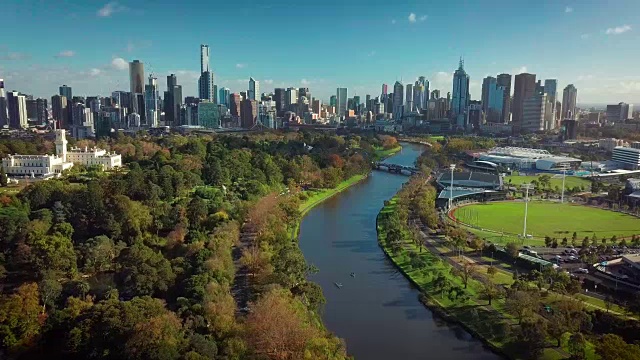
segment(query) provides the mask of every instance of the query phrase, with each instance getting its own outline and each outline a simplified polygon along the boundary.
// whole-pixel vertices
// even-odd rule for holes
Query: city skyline
[[[17,15],[8,19],[7,26],[17,26],[27,18],[44,26],[57,19],[74,19],[70,23],[87,29],[81,34],[64,31],[71,25],[63,22],[55,36],[29,29],[19,38],[0,34],[0,71],[8,91],[15,90],[41,97],[50,97],[62,83],[71,86],[78,95],[105,95],[128,88],[128,63],[136,58],[145,64],[145,74],[152,73],[160,79],[171,73],[176,74],[186,96],[197,95],[201,66],[197,48],[202,44],[211,45],[210,64],[218,88],[227,87],[233,92],[246,91],[249,76],[261,82],[261,90],[269,92],[278,87],[310,87],[315,96],[327,102],[339,86],[349,88],[349,95],[379,95],[380,84],[402,79],[404,84],[411,84],[420,76],[425,76],[433,88],[445,93],[451,91],[451,81],[460,55],[464,55],[466,71],[469,75],[471,99],[480,100],[482,78],[505,73],[515,75],[524,71],[536,74],[538,79],[558,79],[558,90],[573,82],[580,91],[578,103],[640,103],[640,76],[633,75],[633,59],[637,57],[637,19],[629,15],[640,9],[640,5],[626,0],[604,5],[566,4],[513,5],[499,0],[492,4],[466,4],[460,18],[470,19],[463,29],[452,31],[451,16],[457,4],[419,5],[402,2],[389,6],[375,2],[363,8],[358,17],[328,11],[332,3],[285,6],[281,4],[265,5],[261,4],[235,5],[238,14],[232,14],[231,6],[222,4],[213,11],[199,8],[197,16],[212,16],[211,22],[234,30],[236,35],[227,38],[214,29],[203,31],[197,21],[184,22],[184,28],[174,34],[149,31],[148,19],[132,25],[130,20],[167,16],[170,6],[151,7],[142,2],[121,1],[101,4],[80,4],[70,11],[54,1],[35,8],[31,3],[9,3],[4,8]],[[323,25],[309,24],[304,37],[297,36],[283,48],[274,47],[271,42],[248,38],[244,34],[265,23],[269,15],[278,19],[301,7],[315,10]],[[471,17],[476,6],[495,9],[494,17],[511,14],[501,25]],[[108,43],[81,40],[86,37],[99,38],[126,24],[132,30]],[[361,46],[354,40],[370,36],[374,25],[386,29],[379,36],[379,46]],[[332,31],[344,35],[345,44],[329,44],[320,26],[328,28],[335,25]],[[437,31],[441,40],[415,47],[417,39],[424,43],[425,35]],[[237,30],[232,23],[241,17],[247,22],[256,20],[248,27]],[[535,29],[544,26],[552,36],[542,37]],[[610,20],[593,22],[607,14],[616,14]],[[574,55],[589,47],[589,57]],[[311,54],[303,62],[294,54]],[[80,36],[80,41],[64,41],[73,36]],[[186,14],[195,14],[192,9],[187,6]],[[165,90],[165,83],[159,82],[160,91]],[[525,19],[531,24],[519,26]],[[498,32],[503,39],[493,39]]]

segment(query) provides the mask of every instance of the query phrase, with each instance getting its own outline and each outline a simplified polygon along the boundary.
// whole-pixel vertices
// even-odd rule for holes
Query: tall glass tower
[[[459,64],[459,68],[454,72],[451,109],[452,117],[456,119],[456,124],[460,126],[464,126],[464,119],[467,108],[469,104],[470,95],[469,92],[469,77],[464,68],[464,62],[461,57]]]

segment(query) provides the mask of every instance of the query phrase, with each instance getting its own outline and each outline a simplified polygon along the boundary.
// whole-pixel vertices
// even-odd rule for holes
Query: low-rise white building
[[[75,164],[80,164],[86,166],[101,165],[103,170],[110,170],[122,166],[121,155],[107,152],[106,150],[95,148],[88,149],[72,148],[67,151],[66,131],[61,129],[56,131],[56,155],[10,155],[6,158],[2,159],[2,166],[6,174],[10,176],[53,177],[60,176],[63,171],[71,168]]]

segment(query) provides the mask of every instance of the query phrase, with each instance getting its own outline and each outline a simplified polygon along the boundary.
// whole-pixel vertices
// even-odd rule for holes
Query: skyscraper
[[[562,119],[575,119],[576,117],[577,88],[572,84],[570,84],[565,87],[563,92],[562,107]]]
[[[57,123],[57,128],[66,129],[68,126],[68,116],[69,112],[68,108],[67,99],[65,96],[58,95],[54,95],[51,100],[52,104],[52,112],[53,118]]]
[[[547,100],[550,104],[551,108],[551,114],[549,118],[545,119],[545,128],[550,130],[555,128],[560,125],[560,119],[556,119],[555,113],[556,113],[557,89],[557,79],[546,79],[544,83],[544,92],[547,96]]]
[[[451,108],[452,116],[456,121],[456,125],[463,126],[465,119],[465,113],[469,104],[470,97],[469,90],[469,77],[464,68],[464,62],[461,57],[459,64],[459,68],[454,72],[453,81],[452,101]]]
[[[274,98],[276,105],[276,110],[277,116],[281,117],[282,116],[284,115],[286,100],[285,101],[286,95],[286,89],[282,88],[276,88],[274,92]]]
[[[229,109],[234,122],[239,122],[241,113],[241,99],[242,101],[241,95],[237,93],[232,93],[234,94],[230,94],[230,101],[229,99],[230,104]]]
[[[209,64],[210,54],[210,50],[208,45],[202,44],[200,46],[201,67],[201,73],[207,72],[210,71]]]
[[[394,85],[392,103],[393,101],[393,120],[397,121],[401,120],[404,113],[404,105],[403,107],[404,99],[404,86],[400,81],[396,81]]]
[[[545,119],[549,118],[552,110],[546,94],[542,94],[538,93],[526,98],[523,103],[522,114],[522,120],[520,124],[520,130],[528,132],[536,132],[545,130]]]
[[[343,116],[346,114],[347,108],[347,98],[348,94],[347,92],[347,88],[337,88],[336,99],[336,114],[339,116]]]
[[[509,123],[511,116],[511,75],[504,73],[497,76],[497,84],[503,87],[503,94],[502,117],[502,123]]]
[[[25,129],[28,127],[27,114],[26,101],[26,97],[20,94],[16,91],[12,91],[7,93],[7,105],[8,111],[9,127],[13,129]]]
[[[72,88],[66,85],[61,85],[63,86],[59,87],[59,95],[64,96],[66,97],[68,101],[71,101],[72,97]]]
[[[405,108],[406,112],[410,112],[414,111],[413,87],[413,84],[407,84],[406,87],[406,91],[405,96],[406,100],[406,104]]]
[[[252,100],[260,101],[260,97],[259,82],[254,79],[254,78],[250,77],[249,81],[248,96],[249,99]]]
[[[182,87],[179,85],[177,85],[177,78],[175,74],[170,74],[167,78],[167,90],[164,94],[164,101],[165,123],[166,126],[175,126],[180,125],[181,118],[180,111],[182,103]]]
[[[4,88],[4,80],[0,78],[0,126],[8,125],[8,116],[7,109],[6,96]]]
[[[130,87],[130,91],[132,94],[143,93],[144,91],[144,65],[138,60],[134,60],[129,63]]]
[[[158,125],[160,100],[159,96],[157,78],[153,77],[154,76],[149,74],[148,83],[145,87],[146,116],[146,125],[150,127],[157,127]]]
[[[225,105],[228,109],[229,107],[229,97],[231,93],[229,88],[224,87],[219,90],[218,100],[218,104]]]
[[[257,117],[257,102],[253,99],[243,99],[241,107],[241,126],[246,129],[249,129],[256,125]]]
[[[622,102],[615,105],[607,105],[606,110],[606,121],[609,123],[622,123],[628,119],[632,117],[630,113],[630,106],[626,103]]]
[[[517,129],[523,119],[523,109],[524,101],[535,94],[536,86],[536,74],[522,73],[515,76],[512,109],[512,121]]]
[[[199,98],[206,101],[214,102],[215,98],[214,85],[214,78],[213,73],[209,71],[201,72],[198,85],[199,89]]]
[[[481,102],[482,110],[485,113],[487,122],[495,123],[499,123],[503,121],[503,111],[504,87],[497,84],[497,79],[493,77],[489,76],[483,79],[482,90],[482,98]]]
[[[429,83],[424,76],[420,76],[416,82],[415,82],[413,90],[414,94],[414,100],[413,107],[419,111],[427,109],[427,101],[429,98]]]

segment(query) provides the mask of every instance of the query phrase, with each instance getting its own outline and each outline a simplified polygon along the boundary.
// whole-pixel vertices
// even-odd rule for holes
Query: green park
[[[504,181],[505,185],[518,186],[527,183],[533,183],[544,184],[543,175],[527,176],[529,175],[512,175],[504,177]],[[590,180],[575,176],[565,176],[565,189],[581,188],[584,190],[589,190],[591,185]],[[562,181],[563,183],[562,175],[547,175],[549,178],[549,187],[553,189],[557,188],[562,190]]]
[[[595,235],[598,239],[616,237],[620,239],[640,234],[640,219],[627,214],[580,205],[553,202],[531,201],[528,206],[527,227],[527,233],[538,239],[548,236],[554,238],[572,237],[576,231],[578,239],[591,238]],[[485,233],[493,233],[493,237],[507,235],[522,234],[525,209],[525,203],[521,201],[513,201],[484,204],[477,204],[460,207],[453,212],[454,217],[461,222]]]

